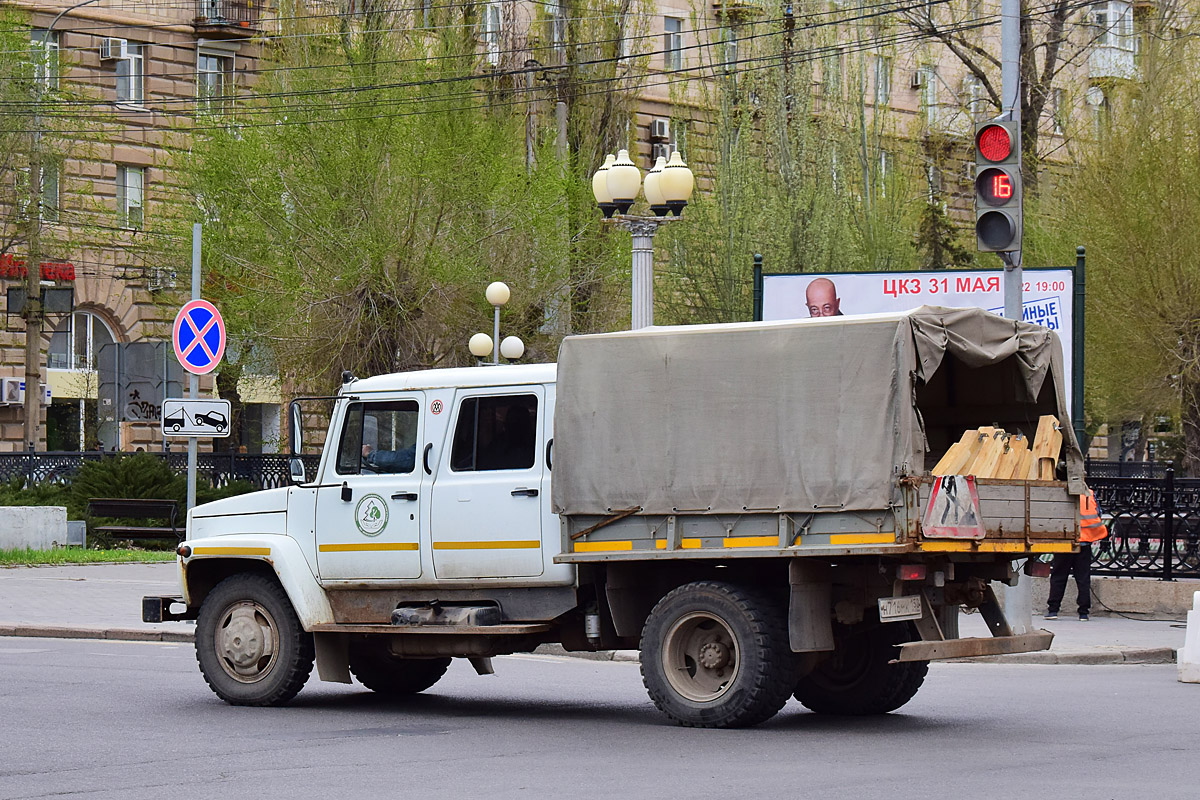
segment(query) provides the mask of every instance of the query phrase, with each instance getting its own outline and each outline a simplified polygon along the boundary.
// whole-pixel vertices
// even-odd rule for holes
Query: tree
[[[1040,213],[1028,215],[1033,257],[1060,259],[1080,241],[1088,246],[1087,303],[1087,409],[1091,422],[1120,422],[1178,409],[1184,436],[1184,466],[1191,475],[1200,474],[1200,233],[1193,221],[1200,216],[1200,187],[1193,177],[1200,172],[1200,122],[1195,113],[1200,94],[1193,67],[1200,52],[1187,22],[1169,13],[1157,17],[1141,51],[1139,80],[1110,88],[1110,113],[1094,119],[1095,133],[1078,145],[1079,168],[1065,175],[1040,205]]]
[[[1020,4],[1020,31],[1021,53],[1019,64],[1022,158],[1022,177],[1027,193],[1037,194],[1041,170],[1041,130],[1047,106],[1074,69],[1086,68],[1086,56],[1098,40],[1113,33],[1120,21],[1106,18],[1094,25],[1085,25],[1093,5],[1072,0],[1052,0],[1044,4],[1035,4],[1022,0]],[[962,64],[978,84],[989,106],[998,113],[1002,110],[1000,53],[994,49],[999,25],[999,1],[984,5],[974,0],[950,0],[936,3],[902,4],[899,18],[914,31],[941,44]]]
[[[618,253],[588,246],[598,224],[573,218],[570,210],[588,186],[558,160],[553,126],[527,137],[528,78],[540,71],[512,65],[525,42],[493,36],[482,5],[434,6],[429,22],[413,17],[412,4],[377,0],[332,18],[290,20],[273,53],[276,66],[229,114],[200,125],[192,175],[204,209],[206,291],[218,298],[242,353],[264,356],[291,386],[331,388],[343,368],[360,375],[470,362],[465,343],[473,332],[490,329],[490,311],[482,291],[491,280],[508,280],[515,292],[503,315],[502,333],[522,336],[534,359],[554,353],[559,300],[587,282],[594,298],[622,272]],[[587,252],[587,271],[572,265],[572,251]]]
[[[915,147],[904,140],[887,104],[867,95],[877,54],[862,47],[839,50],[836,30],[828,26],[807,26],[788,19],[742,27],[737,17],[725,17],[731,26],[713,34],[711,43],[700,51],[713,80],[701,85],[702,108],[712,109],[691,140],[691,161],[705,190],[694,198],[681,223],[671,225],[660,235],[669,260],[662,266],[658,304],[669,322],[725,322],[749,319],[751,310],[751,254],[761,252],[771,271],[891,270],[911,266],[914,223],[910,176]]]

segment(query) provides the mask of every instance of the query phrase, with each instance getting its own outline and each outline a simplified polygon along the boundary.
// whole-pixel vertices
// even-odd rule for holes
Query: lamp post
[[[629,215],[629,211],[643,185],[640,172],[630,159],[627,150],[620,150],[616,156],[609,154],[592,179],[593,194],[605,218],[631,232],[632,240],[632,290],[631,329],[637,329],[653,325],[653,239],[660,226],[679,217],[690,199],[694,188],[694,177],[677,150],[672,153],[669,161],[660,156],[645,178],[644,193],[653,216]]]
[[[470,339],[468,345],[469,351],[478,358],[483,359],[492,354],[491,365],[499,365],[501,356],[509,360],[519,359],[524,354],[524,342],[518,337],[512,335],[500,340],[500,310],[510,299],[511,291],[505,283],[497,281],[488,285],[484,296],[494,309],[494,324],[492,337],[485,333],[476,333]]]

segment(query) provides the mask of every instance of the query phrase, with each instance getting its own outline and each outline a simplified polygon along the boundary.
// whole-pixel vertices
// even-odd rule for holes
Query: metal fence
[[[1200,479],[1176,478],[1174,470],[1165,464],[1162,477],[1102,477],[1088,473],[1088,485],[1093,490],[1109,531],[1107,538],[1092,545],[1093,553],[1092,570],[1094,574],[1129,577],[1148,577],[1170,580],[1178,578],[1200,578]]]
[[[1164,461],[1098,461],[1088,458],[1085,463],[1088,479],[1120,477],[1156,478],[1163,478],[1172,462]]]
[[[282,454],[213,453],[198,453],[197,468],[198,478],[209,481],[214,487],[223,487],[234,481],[247,481],[260,489],[287,486],[289,482],[288,457]],[[0,480],[7,481],[20,477],[25,479],[26,483],[68,482],[84,463],[103,459],[128,457],[128,454],[90,452],[34,452],[0,453]],[[169,467],[177,473],[185,475],[187,468],[187,452],[174,451],[169,453],[151,452],[147,455],[164,459]],[[314,478],[320,455],[303,455],[308,479]]]
[[[252,0],[196,0],[196,20],[211,25],[238,25],[244,27],[257,28],[260,16],[260,10],[261,4]]]

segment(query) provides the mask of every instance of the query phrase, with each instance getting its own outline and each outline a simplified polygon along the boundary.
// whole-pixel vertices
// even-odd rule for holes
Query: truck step
[[[337,633],[406,634],[461,635],[496,635],[509,636],[539,633],[551,630],[553,626],[548,623],[511,624],[478,626],[456,625],[435,625],[401,626],[389,624],[338,624],[334,623],[313,625],[309,632]]]

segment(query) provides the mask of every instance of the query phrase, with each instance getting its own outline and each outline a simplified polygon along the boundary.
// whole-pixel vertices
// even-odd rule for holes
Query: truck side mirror
[[[300,454],[302,447],[302,415],[300,406],[297,401],[292,401],[289,406],[289,455],[296,456]],[[301,461],[301,476],[303,476],[303,465]]]
[[[305,466],[303,460],[297,456],[291,456],[288,461],[289,471],[289,477],[292,483],[301,484],[305,482],[306,478]]]

